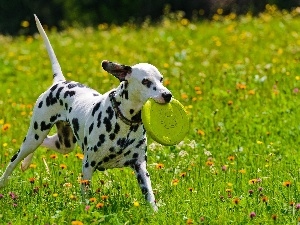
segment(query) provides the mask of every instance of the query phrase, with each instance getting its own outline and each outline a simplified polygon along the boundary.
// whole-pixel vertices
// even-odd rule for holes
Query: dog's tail
[[[35,14],[34,15],[35,19],[38,30],[44,41],[50,60],[52,64],[53,78],[53,82],[56,83],[60,81],[65,81],[65,78],[63,74],[59,63],[57,59],[53,49],[47,36],[39,20]]]

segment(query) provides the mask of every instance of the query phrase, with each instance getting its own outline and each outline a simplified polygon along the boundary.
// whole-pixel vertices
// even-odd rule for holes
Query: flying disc
[[[182,104],[176,99],[172,98],[170,102],[166,104],[162,104],[156,103],[153,99],[149,99],[144,105],[142,109],[142,119],[145,129],[152,139],[161,144],[166,145],[174,145],[180,142],[184,138],[187,133],[189,129],[189,120],[187,116],[186,112]]]

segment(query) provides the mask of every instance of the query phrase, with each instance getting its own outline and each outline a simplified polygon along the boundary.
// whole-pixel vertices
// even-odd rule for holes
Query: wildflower
[[[96,206],[97,209],[103,208],[104,207],[104,203],[97,203]]]
[[[239,83],[236,85],[236,89],[241,89],[242,90],[246,89],[246,85],[244,84]]]
[[[191,192],[195,189],[191,187],[187,189],[190,191]]]
[[[72,220],[71,225],[82,225],[84,224],[80,221],[73,221]]]
[[[258,144],[260,145],[264,143],[261,141],[257,141],[257,145]]]
[[[21,22],[21,26],[24,28],[30,27],[28,26],[30,25],[28,21],[25,20]]]
[[[36,164],[31,164],[30,163],[29,168],[35,169],[37,167]]]
[[[102,195],[101,198],[103,201],[108,200],[109,197],[106,195]]]
[[[248,183],[250,184],[254,184],[257,183],[257,179],[251,179],[251,181],[250,179]]]
[[[79,159],[81,159],[81,161],[84,157],[84,155],[80,153],[77,153],[75,156]]]
[[[133,205],[136,207],[138,207],[139,206],[139,202],[135,201],[134,201]]]
[[[69,154],[64,154],[63,157],[68,158],[69,156]]]
[[[91,208],[89,207],[91,206],[87,205],[86,204],[85,211],[87,211]]]
[[[39,187],[34,187],[33,192],[34,193],[38,193],[39,191]]]
[[[208,162],[207,160],[205,164],[208,166],[213,166],[214,164],[212,161],[208,160]]]
[[[164,168],[164,164],[160,163],[159,163],[157,164],[156,165],[156,169],[160,169]]]
[[[230,100],[226,103],[230,106],[233,105],[233,101],[231,100]]]
[[[62,186],[69,188],[73,186],[72,185],[71,183],[66,183]]]
[[[231,193],[232,191],[233,190],[228,188],[224,190],[228,193]]]
[[[49,156],[51,157],[49,158],[53,159],[57,159],[59,157],[55,154],[53,154]]]
[[[296,203],[292,201],[288,203],[290,204],[289,205],[293,207],[295,204]]]
[[[255,216],[256,218],[256,213],[255,212],[251,212],[249,216],[250,216],[250,217],[252,220]]]
[[[254,192],[252,189],[248,191],[249,195],[252,195]]]
[[[58,193],[54,193],[52,196],[56,198],[58,195]]]
[[[300,210],[300,203],[297,203],[295,206],[296,211],[297,210]]]
[[[200,221],[202,222],[206,219],[204,217],[200,217]]]
[[[232,156],[228,156],[228,160],[230,161],[234,161],[235,160],[235,156],[231,155]]]
[[[29,178],[29,182],[32,184],[34,184],[35,180],[35,178],[33,177],[31,178]]]
[[[249,90],[248,93],[250,95],[255,95],[255,90]]]
[[[268,197],[267,196],[263,196],[261,199],[263,203],[267,203],[268,201]]]
[[[288,187],[290,187],[292,183],[289,181],[284,181],[283,184],[283,186]]]
[[[187,173],[186,172],[182,172],[181,174],[180,172],[180,177],[185,177]]]
[[[86,185],[90,184],[89,183],[89,180],[81,180],[80,183]]]
[[[278,216],[275,214],[274,213],[271,217],[274,221],[277,220]]]
[[[94,203],[98,200],[94,197],[93,197],[89,199],[89,201]]]
[[[246,170],[244,169],[242,169],[238,171],[242,174],[245,174],[246,172]]]
[[[11,126],[9,123],[7,123],[2,126],[2,131],[4,132],[8,130]]]
[[[224,165],[221,167],[222,171],[226,171],[228,168],[228,166],[226,165]]]
[[[4,195],[0,193],[0,199],[4,198]]]
[[[262,192],[263,190],[262,186],[261,188],[260,186],[258,189],[259,192]]]
[[[179,182],[179,180],[177,179],[173,179],[172,181],[172,185],[176,186]]]
[[[191,219],[187,219],[186,224],[193,224],[193,220]]]
[[[76,200],[76,196],[75,196],[71,194],[69,197],[71,200]]]
[[[18,196],[14,193],[12,192],[10,192],[9,195],[11,198],[12,199],[14,200],[17,199]]]
[[[188,97],[189,96],[185,93],[182,93],[181,96],[182,99],[187,99]]]
[[[60,168],[63,169],[67,168],[68,167],[64,164],[60,164]]]
[[[197,134],[201,136],[204,136],[205,134],[205,132],[201,130],[197,130]]]
[[[12,207],[17,207],[17,204],[15,203],[11,204],[14,206]]]
[[[240,199],[239,198],[235,198],[232,200],[234,204],[238,205],[240,201]]]

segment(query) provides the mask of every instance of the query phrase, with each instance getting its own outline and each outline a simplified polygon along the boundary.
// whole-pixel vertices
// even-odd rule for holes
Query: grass
[[[176,146],[165,147],[149,141],[148,166],[160,211],[155,214],[143,198],[132,171],[127,168],[93,173],[93,197],[82,203],[78,180],[81,170],[81,151],[78,147],[68,155],[57,155],[52,151],[42,148],[37,151],[30,169],[24,173],[17,169],[11,178],[8,186],[0,190],[0,221],[4,224],[21,224],[24,220],[31,224],[254,224],[296,224],[300,217],[300,161],[299,157],[300,109],[299,91],[300,81],[300,25],[299,8],[291,13],[279,12],[274,6],[268,6],[266,12],[257,17],[249,15],[237,18],[234,14],[227,16],[216,14],[213,20],[193,23],[177,15],[166,16],[158,26],[145,23],[141,29],[131,24],[121,27],[107,27],[104,23],[97,29],[71,29],[58,33],[54,29],[48,34],[67,79],[79,81],[103,93],[119,84],[117,80],[100,69],[100,62],[105,59],[131,65],[140,62],[148,62],[156,65],[165,77],[165,84],[186,107],[191,120],[190,131],[185,140]],[[1,83],[0,96],[0,174],[4,171],[10,159],[18,149],[26,133],[35,99],[52,83],[50,62],[39,34],[32,37],[10,37],[0,36],[0,79]]]

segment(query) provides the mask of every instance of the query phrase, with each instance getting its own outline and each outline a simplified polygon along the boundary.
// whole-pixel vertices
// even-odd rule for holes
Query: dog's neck
[[[140,97],[141,96],[135,96],[132,92],[128,90],[128,84],[125,80],[116,88],[114,92],[111,92],[110,96],[115,111],[118,115],[126,124],[131,125],[139,123],[141,123],[141,110],[144,103],[144,102],[139,101]],[[139,95],[139,93],[136,94]]]

